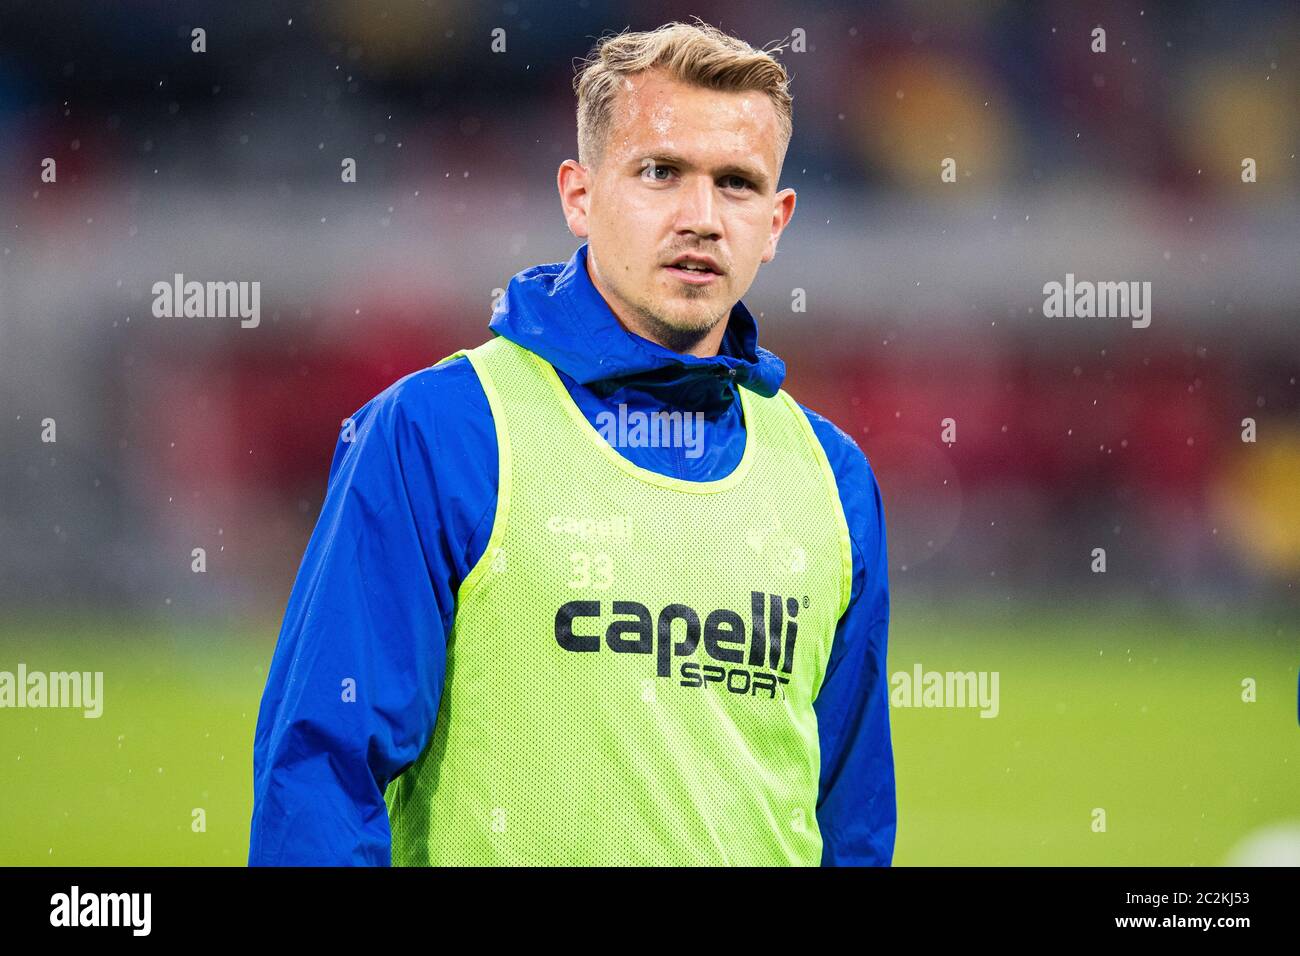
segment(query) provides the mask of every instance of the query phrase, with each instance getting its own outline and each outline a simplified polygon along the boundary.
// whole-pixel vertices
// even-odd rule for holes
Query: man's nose
[[[719,204],[714,184],[711,178],[706,176],[692,176],[678,193],[679,203],[677,222],[677,231],[690,231],[700,235],[716,239],[721,237],[722,225],[719,219]]]

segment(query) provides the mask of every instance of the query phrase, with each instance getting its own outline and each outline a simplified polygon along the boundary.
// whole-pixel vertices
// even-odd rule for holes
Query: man
[[[757,344],[756,321],[740,300],[794,212],[794,191],[775,189],[791,131],[786,71],[770,56],[705,25],[672,24],[602,40],[578,76],[579,160],[561,164],[557,188],[570,231],[586,241],[567,262],[536,266],[515,275],[488,324],[494,338],[396,382],[355,414],[355,440],[338,442],[323,510],[290,598],[258,719],[250,864],[890,864],[895,837],[895,799],[885,660],[889,608],[882,501],[867,459],[847,435],[779,390],[785,364]]]

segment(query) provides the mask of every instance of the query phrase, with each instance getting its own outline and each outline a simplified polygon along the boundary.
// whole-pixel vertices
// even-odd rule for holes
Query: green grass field
[[[996,719],[981,718],[977,709],[892,708],[900,823],[894,864],[1219,865],[1242,836],[1267,823],[1300,822],[1300,729],[1297,725],[1297,643],[1293,624],[1228,614],[1177,621],[1133,610],[1073,609],[924,611],[897,606],[891,634],[890,670],[998,671],[1000,711]],[[236,634],[213,630],[176,637],[119,622],[67,623],[56,628],[11,621],[0,629],[0,669],[104,671],[104,713],[94,720],[72,710],[0,709],[0,749],[4,812],[0,816],[0,865],[243,865],[247,857],[253,729],[277,625],[272,623]],[[1241,701],[1243,677],[1256,680],[1258,701]],[[1092,829],[1095,808],[1105,810],[1105,833]],[[203,833],[192,828],[196,807],[206,815]]]

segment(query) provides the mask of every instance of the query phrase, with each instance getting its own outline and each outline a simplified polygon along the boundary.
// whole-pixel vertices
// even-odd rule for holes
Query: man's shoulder
[[[473,366],[463,354],[412,372],[394,381],[367,401],[356,413],[356,418],[373,420],[389,431],[401,427],[414,427],[423,433],[433,429],[457,429],[467,424],[476,413],[490,414],[486,396]]]
[[[475,497],[476,482],[496,480],[496,435],[490,407],[471,363],[462,356],[406,374],[372,397],[344,421],[330,470],[331,485],[341,473],[351,482],[368,475],[399,470],[412,487],[446,487],[452,497]]]
[[[840,501],[848,527],[853,547],[854,576],[853,595],[860,594],[867,571],[883,560],[884,516],[881,490],[867,456],[850,434],[827,417],[796,401],[809,423],[825,454],[834,476]]]
[[[851,435],[830,419],[795,400],[807,418],[827,457],[832,469],[841,485],[847,482],[868,479],[872,472],[869,459]]]

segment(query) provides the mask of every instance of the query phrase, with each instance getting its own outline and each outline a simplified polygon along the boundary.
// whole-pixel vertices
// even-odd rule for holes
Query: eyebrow
[[[751,181],[759,192],[765,192],[768,185],[768,179],[760,170],[743,163],[727,163],[716,170],[717,176],[736,175]],[[670,165],[685,169],[694,169],[696,166],[677,154],[666,152],[641,155],[635,160],[640,170],[647,159],[659,164]]]

